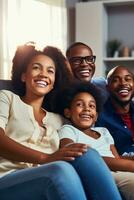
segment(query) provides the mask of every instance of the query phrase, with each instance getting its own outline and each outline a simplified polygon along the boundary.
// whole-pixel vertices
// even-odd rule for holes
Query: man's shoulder
[[[96,77],[91,79],[91,83],[92,83],[98,87],[101,91],[107,94],[108,94],[108,92],[106,88],[106,84],[107,82],[105,78],[101,77]]]
[[[107,81],[106,80],[104,77],[94,77],[94,79],[93,77],[91,81],[93,84],[106,86]]]
[[[97,86],[101,93],[101,95],[103,99],[103,103],[105,103],[109,96],[109,94],[107,90],[106,85],[107,82],[105,78],[103,77],[96,77],[91,79],[91,83]]]

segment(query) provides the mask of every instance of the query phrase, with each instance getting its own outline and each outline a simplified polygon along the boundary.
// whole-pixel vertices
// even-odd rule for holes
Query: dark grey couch
[[[5,89],[13,91],[12,84],[11,85],[11,80],[0,80],[0,90],[3,89]]]

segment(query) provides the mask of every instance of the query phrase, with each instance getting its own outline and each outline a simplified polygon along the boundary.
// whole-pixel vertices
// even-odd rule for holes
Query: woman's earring
[[[22,74],[21,79],[22,82],[25,82],[26,81],[25,76],[26,75]]]
[[[22,82],[25,82],[25,79],[23,77]]]

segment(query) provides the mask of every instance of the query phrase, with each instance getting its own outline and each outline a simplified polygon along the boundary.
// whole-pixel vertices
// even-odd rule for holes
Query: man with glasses
[[[104,98],[103,97],[104,103],[107,98],[108,94],[108,93],[106,89],[106,81],[103,77],[97,78],[92,78],[95,72],[95,67],[96,69],[95,63],[96,57],[93,53],[92,49],[87,45],[81,42],[76,42],[69,46],[66,52],[66,57],[67,57],[73,73],[76,79],[83,81],[90,81],[94,84],[98,86],[102,93]]]

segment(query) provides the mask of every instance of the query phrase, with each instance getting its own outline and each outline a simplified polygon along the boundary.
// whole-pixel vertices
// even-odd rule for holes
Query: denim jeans
[[[110,171],[107,166],[103,160],[99,155],[97,151],[93,149],[89,149],[87,153],[83,154],[85,155],[78,158],[74,161],[72,163],[73,166],[77,172],[78,173],[83,185],[87,198],[89,200],[89,199],[94,200],[117,200],[122,199],[114,180],[113,176],[112,176]]]
[[[72,162],[70,163],[62,161],[58,161],[47,164],[42,165],[42,166],[25,169],[19,170],[10,174],[0,178],[0,199],[3,200],[64,200],[108,200],[121,200],[121,198],[117,188],[110,172],[103,160],[95,150],[90,149],[84,155],[77,158]]]

